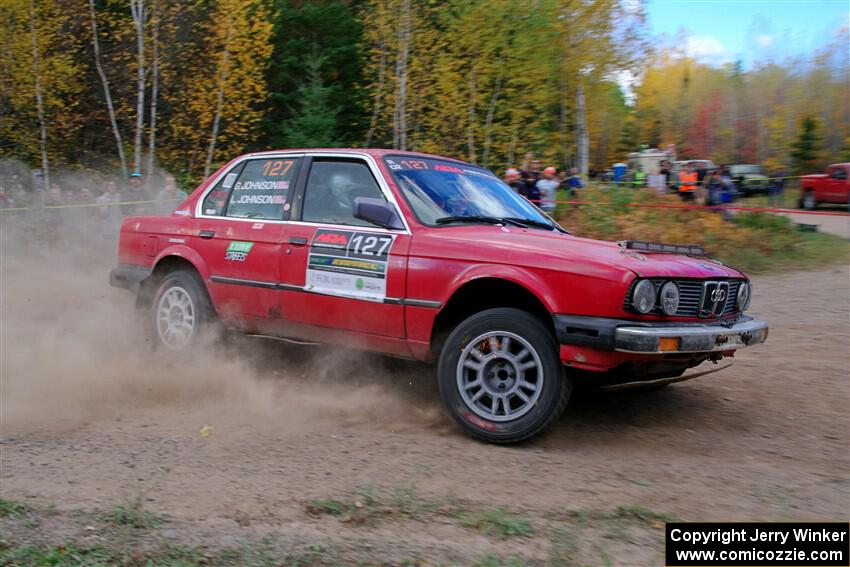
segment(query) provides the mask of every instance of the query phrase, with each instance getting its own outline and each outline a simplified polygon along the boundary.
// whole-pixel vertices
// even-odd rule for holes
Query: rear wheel
[[[185,352],[197,346],[201,340],[202,336],[210,331],[210,323],[213,319],[213,310],[206,291],[200,279],[195,273],[184,270],[180,270],[164,275],[151,304],[151,323],[152,333],[156,346],[174,352]]]
[[[804,193],[801,204],[803,209],[809,210],[813,210],[817,208],[817,202],[814,191],[808,190]]]
[[[558,418],[566,406],[571,390],[571,382],[565,376],[559,359],[557,343],[549,330],[536,318],[525,311],[509,308],[498,308],[484,311],[466,319],[450,334],[441,352],[438,374],[441,397],[451,415],[472,435],[486,441],[498,443],[513,443],[525,440],[543,431]]]

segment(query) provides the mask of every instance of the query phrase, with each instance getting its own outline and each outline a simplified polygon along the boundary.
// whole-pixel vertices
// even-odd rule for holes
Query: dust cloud
[[[77,428],[104,420],[120,420],[130,416],[159,419],[164,415],[178,427],[227,424],[256,424],[260,430],[295,434],[357,425],[395,428],[404,424],[419,427],[442,420],[431,368],[333,348],[293,347],[274,341],[227,336],[190,357],[174,357],[153,349],[143,330],[145,322],[135,311],[133,294],[108,286],[108,271],[116,262],[117,241],[95,223],[79,226],[81,219],[74,215],[50,215],[45,227],[35,213],[19,215],[3,210],[0,225],[0,423],[4,435]]]

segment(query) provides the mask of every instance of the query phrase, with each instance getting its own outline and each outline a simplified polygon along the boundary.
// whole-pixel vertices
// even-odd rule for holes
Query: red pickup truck
[[[828,165],[826,173],[801,176],[801,189],[799,207],[806,209],[815,209],[821,203],[847,204],[850,199],[850,162]]]
[[[146,311],[153,341],[161,348],[182,353],[196,346],[205,327],[215,326],[303,342],[332,343],[424,361],[437,361],[440,394],[450,414],[470,433],[489,442],[517,442],[537,434],[554,421],[565,408],[575,381],[588,380],[600,385],[665,384],[705,361],[714,361],[766,340],[768,324],[744,315],[751,298],[751,285],[745,274],[704,257],[699,249],[637,242],[610,243],[575,237],[487,170],[452,159],[394,150],[332,150],[279,151],[249,154],[234,159],[198,187],[170,216],[129,217],[121,228],[118,266],[110,274],[111,284],[137,292],[137,307]]]

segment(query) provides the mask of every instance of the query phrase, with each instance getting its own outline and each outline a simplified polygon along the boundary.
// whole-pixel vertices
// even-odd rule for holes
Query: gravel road
[[[771,322],[769,342],[738,354],[728,370],[653,392],[577,395],[553,431],[521,447],[495,447],[469,439],[444,415],[433,381],[433,368],[333,349],[294,348],[263,340],[235,339],[192,361],[161,360],[142,345],[133,320],[131,295],[106,286],[106,261],[88,255],[6,250],[2,276],[2,429],[0,475],[2,498],[53,511],[33,522],[4,518],[2,539],[12,543],[105,543],[113,532],[81,519],[132,501],[169,520],[147,531],[146,541],[172,541],[211,549],[269,538],[279,549],[290,550],[319,543],[344,557],[383,561],[475,562],[477,557],[514,555],[531,564],[547,562],[559,553],[587,564],[659,565],[664,540],[659,518],[670,516],[687,520],[847,520],[850,513],[850,381],[850,281],[847,265],[755,278],[752,313]],[[517,537],[494,537],[481,517],[501,507],[527,522],[533,531]],[[355,513],[329,514],[309,504],[312,500],[349,502]]]

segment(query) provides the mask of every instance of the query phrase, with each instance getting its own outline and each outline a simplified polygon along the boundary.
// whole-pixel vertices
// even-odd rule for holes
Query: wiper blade
[[[501,219],[507,221],[514,223],[522,225],[526,227],[532,227],[541,228],[549,230],[555,230],[555,226],[553,224],[532,219],[522,218],[508,217]]]
[[[494,217],[482,216],[448,216],[436,219],[435,224],[445,224],[458,222],[463,223],[475,223],[498,224],[505,224],[506,220]]]
[[[479,216],[473,215],[471,216],[451,216],[439,218],[434,222],[439,225],[458,222],[461,223],[477,223],[496,224],[503,225],[507,224],[522,228],[541,228],[547,230],[557,230],[565,232],[557,225],[536,220],[514,217],[499,217]]]

